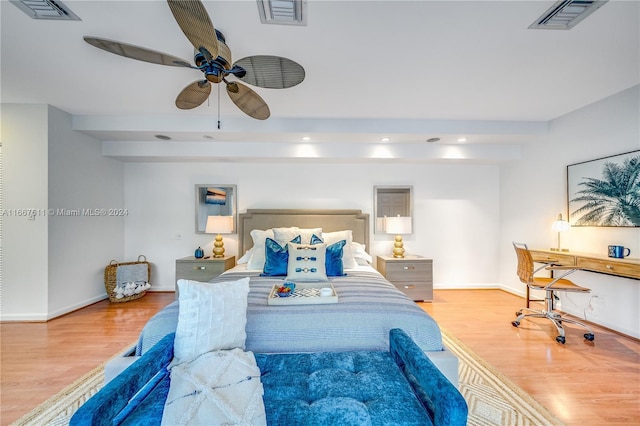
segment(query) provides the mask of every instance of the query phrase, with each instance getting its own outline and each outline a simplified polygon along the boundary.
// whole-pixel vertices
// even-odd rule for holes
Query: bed
[[[138,424],[135,417],[162,419],[162,403],[171,399],[167,369],[175,347],[183,346],[179,337],[188,334],[182,321],[184,315],[207,318],[208,325],[195,328],[209,330],[226,321],[210,320],[209,311],[202,315],[200,305],[192,305],[182,291],[192,288],[206,289],[210,298],[217,298],[216,291],[227,292],[242,281],[246,286],[246,297],[243,302],[242,347],[257,358],[258,375],[264,382],[264,401],[268,424],[312,424],[309,410],[314,407],[317,424],[324,424],[331,413],[344,412],[348,418],[361,410],[352,424],[383,424],[393,416],[416,416],[417,424],[463,424],[466,419],[466,404],[457,390],[457,359],[443,347],[439,327],[430,316],[371,267],[365,248],[369,246],[369,216],[356,210],[250,210],[239,216],[239,252],[244,253],[237,266],[208,283],[180,282],[180,305],[177,300],[156,314],[143,329],[136,348],[136,355],[107,367],[106,380],[114,379],[74,417],[76,423],[105,416],[117,415],[126,424]],[[302,257],[291,258],[292,249],[299,246],[327,255],[327,272],[330,257],[343,268],[319,284],[333,288],[336,303],[271,305],[268,301],[272,291],[295,274],[291,266]],[[292,372],[305,378],[336,374],[335,379],[325,379],[322,385],[305,383],[293,399],[300,412],[282,408],[282,397],[292,390],[291,365],[310,365],[314,371]],[[289,239],[286,277],[270,263],[269,242],[258,231],[273,230],[279,238],[276,247]],[[329,398],[312,398],[304,393],[319,387]],[[375,377],[370,383],[349,385],[352,377]],[[262,265],[251,260],[254,253],[265,253]],[[359,369],[363,359],[370,369],[363,375]],[[191,335],[192,346],[201,345],[201,341]],[[124,409],[124,415],[111,412],[117,406]],[[134,361],[136,362],[117,376],[118,370]],[[310,243],[299,245],[301,233]],[[135,394],[135,404],[124,401]],[[187,392],[190,397],[207,391]],[[334,244],[329,240],[345,237]],[[319,256],[318,261],[325,265],[324,258]],[[111,414],[102,413],[106,406]],[[334,247],[330,256],[328,247]]]
[[[242,263],[211,282],[222,282],[236,279],[242,276],[251,276],[247,316],[247,350],[262,353],[310,352],[356,350],[386,350],[389,344],[388,333],[391,328],[401,328],[411,337],[450,381],[457,386],[458,380],[458,359],[443,346],[439,327],[431,317],[371,267],[364,259],[355,257],[359,266],[345,269],[346,276],[330,277],[330,281],[336,290],[339,300],[336,305],[271,306],[267,305],[267,297],[274,284],[283,282],[283,276],[261,277],[261,270],[246,269],[251,263]],[[286,227],[297,227],[303,229],[321,229],[324,234],[351,230],[352,241],[361,244],[366,248],[370,247],[370,234],[369,215],[357,210],[251,209],[239,215],[239,253],[244,253],[255,245],[252,231]],[[136,355],[141,356],[167,334],[175,332],[179,310],[177,300],[154,316],[143,329],[136,350]],[[286,336],[279,331],[283,319],[296,326]],[[107,377],[112,377],[122,368],[116,365]]]

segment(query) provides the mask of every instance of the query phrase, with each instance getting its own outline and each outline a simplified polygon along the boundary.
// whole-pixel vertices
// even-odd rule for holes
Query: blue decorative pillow
[[[267,237],[265,240],[265,262],[263,272],[260,276],[287,276],[288,257],[289,258],[287,246],[282,247],[277,241]],[[298,235],[290,242],[299,244],[301,240],[301,236]]]
[[[346,244],[346,240],[342,240],[327,246],[325,262],[325,267],[327,276],[345,276],[342,258],[343,256],[343,249]],[[323,240],[314,234],[311,236],[311,244],[322,244]]]
[[[320,244],[324,242],[322,239],[315,234],[311,235],[310,244]]]

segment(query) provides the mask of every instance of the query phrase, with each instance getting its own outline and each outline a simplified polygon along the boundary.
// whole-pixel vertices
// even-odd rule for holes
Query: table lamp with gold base
[[[402,238],[402,234],[411,234],[411,217],[405,217],[397,216],[395,217],[385,217],[385,232],[388,234],[396,234],[395,238],[393,252],[393,258],[403,258],[405,251]]]
[[[213,258],[220,258],[224,257],[224,251],[225,253],[223,238],[221,234],[224,233],[229,233],[233,232],[233,216],[208,216],[205,231],[205,233],[213,234],[217,234],[215,238],[213,250]]]

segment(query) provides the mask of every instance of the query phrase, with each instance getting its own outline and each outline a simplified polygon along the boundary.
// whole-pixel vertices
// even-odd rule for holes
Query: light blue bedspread
[[[248,299],[246,335],[246,350],[258,353],[276,353],[369,350],[387,350],[389,346],[389,329],[401,328],[425,351],[443,351],[440,329],[434,320],[410,299],[375,271],[347,270],[348,276],[330,278],[339,300],[337,304],[272,306],[267,304],[267,298],[274,284],[283,282],[282,277],[260,277],[258,272],[231,270],[211,282],[232,281],[247,276],[251,277]],[[178,302],[173,302],[153,317],[143,329],[135,353],[140,356],[166,335],[175,331],[178,317]]]

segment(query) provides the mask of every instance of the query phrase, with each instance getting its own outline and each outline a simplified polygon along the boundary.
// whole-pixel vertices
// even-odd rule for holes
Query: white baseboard
[[[58,310],[53,312],[49,313],[47,320],[49,320],[60,316],[74,311],[85,307],[97,302],[107,299],[108,297],[106,293],[91,298],[83,302],[72,305]]]
[[[0,322],[20,322],[18,321],[27,322],[46,322],[48,319],[46,314],[0,314]]]
[[[513,288],[509,287],[496,283],[448,283],[443,285],[441,284],[434,284],[434,289],[439,290],[447,290],[451,289],[460,290],[466,290],[489,289],[500,289],[513,294],[520,296],[525,297],[526,293],[525,289],[514,290]]]
[[[497,288],[514,295],[526,298],[526,288],[524,288],[516,290],[510,287],[499,285]]]
[[[91,298],[82,302],[77,303],[46,314],[40,313],[5,314],[0,314],[0,321],[7,322],[15,321],[32,322],[45,322],[55,318],[82,308],[108,298],[105,292],[104,294]]]
[[[496,289],[500,287],[496,284],[478,283],[449,283],[444,285],[440,284],[434,284],[434,290],[461,290],[482,289]]]
[[[153,286],[146,292],[175,292],[175,286],[171,287],[163,287]]]

